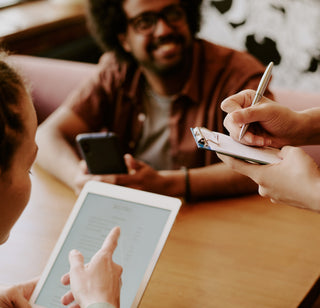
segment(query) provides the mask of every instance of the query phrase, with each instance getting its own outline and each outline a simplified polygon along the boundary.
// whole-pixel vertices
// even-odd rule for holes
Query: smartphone
[[[111,132],[98,132],[96,133],[89,133],[79,134],[76,136],[76,140],[81,157],[85,160],[87,164],[88,170],[91,174],[106,174],[127,173],[127,168],[123,157],[124,153],[120,145],[118,137],[115,133]]]

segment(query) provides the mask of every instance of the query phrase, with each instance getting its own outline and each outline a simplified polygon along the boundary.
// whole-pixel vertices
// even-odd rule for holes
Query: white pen
[[[251,106],[252,106],[259,102],[263,95],[267,87],[271,77],[271,74],[273,66],[273,62],[270,62],[265,71],[262,77],[257,90],[254,98],[251,104]],[[249,124],[244,124],[241,129],[239,137],[239,141],[240,141],[246,132],[248,128]]]

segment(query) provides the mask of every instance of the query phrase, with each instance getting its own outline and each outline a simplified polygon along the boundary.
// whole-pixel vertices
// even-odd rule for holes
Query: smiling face
[[[31,186],[30,175],[30,170],[35,159],[37,151],[37,146],[35,142],[35,135],[37,127],[37,121],[35,111],[29,95],[25,90],[21,90],[21,101],[15,106],[21,115],[24,128],[22,133],[18,133],[13,136],[18,139],[18,144],[17,148],[12,157],[9,168],[5,170],[0,169],[0,244],[4,243],[8,237],[12,227],[21,214],[28,202],[30,195]]]
[[[161,75],[165,75],[182,67],[189,59],[192,43],[192,38],[185,14],[184,10],[182,9],[183,16],[180,16],[178,22],[169,23],[163,16],[171,6],[179,6],[180,1],[176,0],[126,0],[122,6],[129,22],[126,33],[119,35],[119,39],[124,49],[131,54],[142,67],[142,68],[154,73]],[[150,34],[140,33],[135,29],[134,24],[130,22],[138,17],[149,15],[155,13],[160,15],[155,24],[154,29]]]

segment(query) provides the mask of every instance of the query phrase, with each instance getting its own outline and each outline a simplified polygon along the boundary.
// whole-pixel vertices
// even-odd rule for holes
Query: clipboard
[[[236,141],[229,136],[218,132],[212,131],[204,127],[197,127],[193,128],[190,128],[198,148],[212,151],[250,162],[261,164],[270,164],[277,163],[281,161],[281,159],[278,155],[280,151],[279,149],[268,147],[255,147],[242,144]]]

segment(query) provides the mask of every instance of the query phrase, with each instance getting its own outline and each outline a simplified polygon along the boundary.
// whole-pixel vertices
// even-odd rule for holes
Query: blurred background
[[[240,50],[245,50],[252,54],[266,65],[272,60],[275,64],[272,85],[277,87],[320,92],[320,0],[203,0],[203,23],[199,36],[216,43]],[[95,63],[99,60],[101,52],[89,33],[85,19],[85,0],[0,0],[0,46],[4,47],[14,53]]]

